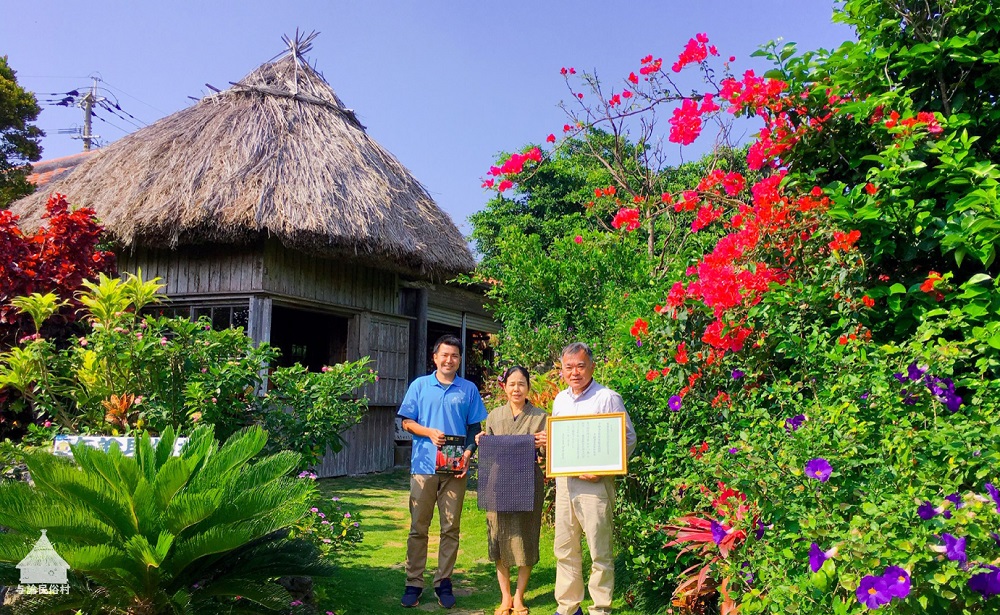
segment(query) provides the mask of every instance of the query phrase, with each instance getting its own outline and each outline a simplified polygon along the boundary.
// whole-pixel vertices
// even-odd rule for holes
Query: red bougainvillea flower
[[[577,244],[581,244],[583,243],[583,239],[582,236],[578,235],[577,234],[574,238],[574,242]]]
[[[639,78],[638,80],[638,76],[633,72],[630,72],[630,73],[628,77],[628,81],[634,84],[638,84]]]
[[[484,188],[493,188],[495,181],[495,180],[491,178],[483,181],[482,186]]]
[[[935,291],[936,284],[944,278],[938,272],[930,271],[925,281],[920,285],[920,290],[925,293],[931,293]]]
[[[687,145],[695,141],[700,134],[702,126],[702,121],[698,104],[693,99],[685,99],[680,107],[674,109],[672,116],[669,121],[671,127],[668,138],[670,142]]]
[[[633,208],[627,208],[623,207],[617,212],[612,221],[612,225],[615,229],[619,229],[624,226],[627,232],[631,232],[637,230],[641,225],[639,209]]]
[[[675,361],[679,364],[687,364],[689,361],[689,359],[686,348],[686,342],[681,342],[678,346],[677,351],[674,357]]]
[[[640,337],[641,335],[648,334],[648,322],[640,317],[636,319],[634,323],[630,329],[630,332],[633,337]]]
[[[875,303],[874,299],[873,299],[867,295],[863,295],[862,300],[863,304],[867,307],[870,308],[874,307]]]
[[[834,240],[829,243],[829,247],[833,250],[849,251],[860,238],[861,234],[859,230],[853,230],[847,233],[839,232],[840,231],[834,232]]]
[[[546,137],[546,141],[549,143],[553,143],[557,140],[554,134],[550,134]]]
[[[646,375],[646,379],[649,381],[653,381],[660,375],[660,371],[655,369],[653,369],[648,371]]]
[[[513,182],[509,180],[503,179],[499,184],[497,188],[499,192],[503,192],[513,187]]]
[[[870,195],[875,195],[877,192],[877,187],[873,184],[869,182],[865,185],[864,190]]]

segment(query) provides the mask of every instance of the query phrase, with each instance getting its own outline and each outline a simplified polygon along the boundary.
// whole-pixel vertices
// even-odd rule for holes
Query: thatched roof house
[[[17,204],[14,208],[30,226],[44,210],[43,205],[51,191],[67,194],[75,205],[94,207],[109,233],[125,247],[167,248],[203,244],[244,244],[274,237],[285,247],[320,256],[363,258],[376,266],[443,279],[472,269],[475,263],[458,229],[409,171],[369,136],[351,109],[347,109],[328,83],[294,52],[277,61],[265,63],[228,89],[203,98],[195,104],[135,132],[96,152],[68,174]]]
[[[365,356],[373,357],[381,379],[366,393],[375,409],[360,428],[371,450],[346,450],[351,463],[329,468],[330,474],[383,468],[392,458],[393,412],[411,379],[426,372],[427,345],[441,332],[462,334],[469,342],[497,329],[478,294],[442,284],[456,274],[471,271],[475,264],[463,236],[409,171],[369,136],[353,111],[346,107],[323,77],[301,58],[313,37],[289,42],[289,54],[264,64],[235,84],[85,157],[71,172],[43,185],[36,193],[11,205],[27,228],[38,223],[49,193],[63,192],[74,205],[92,207],[119,246],[119,268],[162,278],[174,312],[212,318],[214,326],[244,326],[253,338],[281,347],[285,364],[296,361],[318,370],[324,364]]]

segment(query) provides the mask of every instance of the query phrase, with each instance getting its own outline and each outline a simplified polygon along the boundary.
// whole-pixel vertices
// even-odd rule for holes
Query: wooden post
[[[426,288],[417,288],[417,295],[416,339],[416,347],[414,350],[414,368],[416,377],[424,376],[427,372],[426,357],[426,352],[428,348],[428,333],[427,329],[428,321],[428,294]]]
[[[461,321],[461,339],[463,350],[461,357],[461,369],[460,376],[465,378],[466,374],[466,357],[468,352],[467,335],[467,313],[463,311]]]
[[[249,302],[249,308],[247,334],[256,345],[270,342],[272,315],[272,299],[268,296],[251,296]],[[265,364],[261,366],[261,385],[256,394],[261,396],[265,395],[268,389],[268,375],[269,365]]]

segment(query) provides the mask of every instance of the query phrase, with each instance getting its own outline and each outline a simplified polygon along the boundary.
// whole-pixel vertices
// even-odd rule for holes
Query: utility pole
[[[92,88],[79,100],[78,105],[83,109],[84,115],[84,119],[83,134],[79,137],[73,137],[83,139],[83,151],[90,151],[92,142],[100,136],[92,134],[92,126],[93,106],[97,103],[106,99],[98,96],[97,83],[97,78],[92,76]]]

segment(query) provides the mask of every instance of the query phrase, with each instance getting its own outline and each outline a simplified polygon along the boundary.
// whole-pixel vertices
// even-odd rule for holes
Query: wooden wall
[[[339,453],[334,454],[329,451],[315,471],[319,477],[323,478],[348,475],[354,475],[387,470],[393,466],[395,450],[394,432],[396,407],[379,407],[371,406],[359,424],[347,431],[343,436],[347,444]]]
[[[170,297],[201,295],[240,294],[263,290],[264,266],[260,250],[252,247],[210,246],[206,247],[187,247],[181,250],[153,250],[140,248],[132,252],[124,250],[118,254],[118,268],[120,272],[137,273],[140,268],[144,279],[149,280],[159,276],[166,287],[162,290]]]
[[[255,246],[186,246],[177,250],[152,250],[140,248],[133,252],[123,251],[119,255],[119,271],[135,273],[141,268],[145,279],[160,277],[167,295],[174,299],[209,298],[214,295],[251,294],[268,294],[355,311],[371,311],[397,315],[400,310],[398,278],[396,274],[341,259],[318,258],[287,249],[274,240]]]
[[[300,252],[288,250],[276,242],[270,241],[265,246],[263,259],[264,269],[263,287],[265,291],[322,303],[398,315],[400,307],[398,282],[396,274],[353,263],[346,259],[326,259],[313,257]]]

